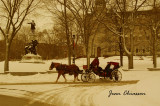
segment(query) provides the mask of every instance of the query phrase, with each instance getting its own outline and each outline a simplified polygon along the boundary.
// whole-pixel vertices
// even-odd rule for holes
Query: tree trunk
[[[71,65],[71,49],[69,37],[68,32],[67,30],[66,32],[67,36],[66,34],[67,38],[67,42],[68,52],[68,65]]]
[[[133,69],[133,58],[134,50],[134,46],[133,33],[133,29],[131,28],[130,41],[130,54],[128,56],[129,62],[128,67],[129,69]]]
[[[129,52],[125,43],[125,38],[123,38],[123,47],[128,57],[128,69],[133,69],[133,54],[134,50],[133,52],[134,47],[133,44],[134,46],[133,41],[133,33],[131,31],[130,38],[130,50]],[[123,36],[124,36],[124,35],[123,34]]]
[[[66,6],[66,0],[64,0],[64,8],[65,22],[65,29],[67,42],[68,50],[68,64],[71,65],[71,49],[70,45],[69,32],[68,24],[67,19]]]
[[[71,49],[72,48],[68,47],[68,64],[71,65]]]
[[[129,55],[128,58],[128,69],[133,69],[133,54],[131,55]]]
[[[157,68],[157,60],[156,49],[153,53],[153,64],[154,62],[153,67],[156,68]]]
[[[119,37],[119,43],[120,55],[120,66],[123,66],[123,52],[122,43],[122,39],[123,38]]]
[[[86,52],[87,60],[87,65],[89,69],[90,66],[90,59],[89,50],[87,46],[86,48]]]
[[[120,48],[120,66],[123,66],[123,56],[122,45]]]
[[[94,49],[94,45],[95,35],[96,35],[95,33],[92,39],[91,48],[91,56],[95,56]]]
[[[9,44],[8,39],[6,39],[6,45],[5,58],[4,68],[4,72],[5,74],[8,70],[9,72],[9,56],[10,46],[10,42]]]
[[[157,55],[156,42],[156,32],[155,30],[153,41],[153,67],[156,68],[157,68]]]

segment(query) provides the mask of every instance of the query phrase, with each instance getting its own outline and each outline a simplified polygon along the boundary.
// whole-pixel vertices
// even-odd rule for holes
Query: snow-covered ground
[[[60,77],[58,85],[54,83],[57,77],[57,73],[47,74],[39,74],[27,76],[13,76],[9,74],[6,75],[2,74],[0,76],[0,94],[15,96],[27,98],[31,99],[30,105],[37,100],[58,106],[64,106],[62,105],[69,106],[108,106],[126,105],[133,106],[160,106],[160,100],[159,102],[160,92],[160,71],[148,71],[147,68],[153,67],[152,62],[153,62],[151,57],[143,57],[144,60],[140,60],[140,57],[136,56],[134,59],[134,70],[128,71],[124,71],[121,69],[127,69],[128,62],[126,57],[124,57],[124,65],[120,70],[123,76],[121,82],[115,82],[100,80],[98,76],[95,83],[83,83],[82,81],[74,83],[72,83],[74,76],[66,75],[68,82],[63,84],[64,80],[63,77]],[[20,63],[18,61],[14,61],[10,62],[10,71],[15,72],[23,71],[26,72],[42,72],[47,71],[52,61],[61,63],[66,64],[68,59],[60,59],[58,60],[51,60],[45,61],[44,60],[45,64]],[[105,67],[108,61],[120,62],[118,55],[113,57],[105,58],[101,57],[99,58],[100,62],[100,66],[103,68]],[[82,58],[76,60],[76,64],[82,69],[82,66],[86,64],[86,59]],[[142,93],[146,95],[122,95],[126,90],[132,93]],[[0,71],[3,72],[4,62],[0,62]],[[18,85],[5,85],[5,83],[23,83]],[[25,85],[24,83],[42,83],[44,84],[39,84]],[[120,94],[121,95],[113,95],[109,96],[109,92]],[[158,63],[158,67],[160,67],[160,64]],[[30,92],[36,92],[33,94]],[[160,58],[158,58],[159,63]]]

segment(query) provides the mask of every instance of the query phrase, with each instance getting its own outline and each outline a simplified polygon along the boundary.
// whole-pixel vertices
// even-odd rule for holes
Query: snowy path
[[[66,84],[51,84],[33,85],[34,84],[28,85],[1,85],[0,88],[0,94],[18,97],[25,98],[31,100],[25,105],[28,106],[33,104],[36,102],[40,102],[38,101],[52,105],[59,106],[97,106],[97,104],[95,101],[97,94],[115,86],[119,86],[129,84],[135,83],[138,81],[130,81],[128,82],[124,81],[126,82],[116,83],[112,82],[104,83],[106,82],[88,83],[83,84],[85,83],[80,82],[76,84],[72,83]],[[106,95],[107,97],[107,94]]]

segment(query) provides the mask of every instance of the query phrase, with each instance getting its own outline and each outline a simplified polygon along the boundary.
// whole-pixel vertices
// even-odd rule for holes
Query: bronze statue
[[[31,20],[33,21],[27,24],[31,24],[31,30],[34,35],[35,32],[36,27],[35,29],[35,27],[36,25],[34,21],[35,20]]]
[[[36,46],[38,45],[38,41],[36,40],[32,40],[32,42],[31,43],[27,43],[29,44],[25,46],[25,55],[29,53],[36,55],[37,55]]]

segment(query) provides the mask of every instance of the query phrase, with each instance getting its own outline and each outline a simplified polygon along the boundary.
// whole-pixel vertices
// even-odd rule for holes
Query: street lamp
[[[72,36],[73,44],[73,59],[72,63],[75,64],[75,35]]]

